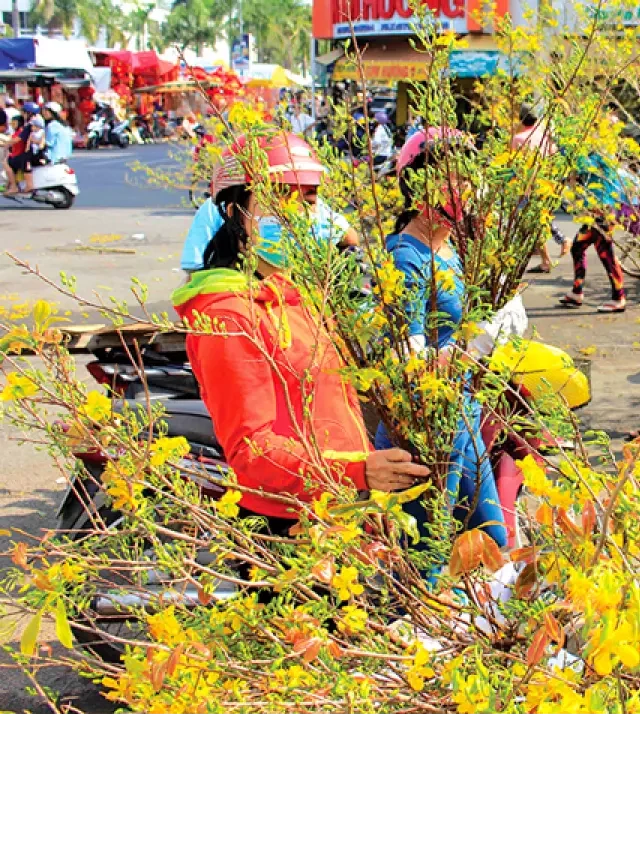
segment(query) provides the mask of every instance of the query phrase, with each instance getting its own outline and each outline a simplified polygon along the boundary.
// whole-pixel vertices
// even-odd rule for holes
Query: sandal
[[[621,313],[625,312],[626,308],[626,301],[622,300],[616,301],[612,300],[612,301],[607,302],[597,308],[598,312],[603,313]]]
[[[559,303],[565,307],[577,308],[582,307],[583,303],[582,298],[578,299],[578,298],[571,294],[566,294],[559,299]]]
[[[526,271],[528,275],[529,274],[551,274],[551,267],[547,268],[541,264],[537,266]]]

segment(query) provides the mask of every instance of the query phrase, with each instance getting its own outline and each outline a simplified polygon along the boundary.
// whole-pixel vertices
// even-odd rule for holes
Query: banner
[[[231,55],[231,69],[242,79],[249,79],[251,76],[251,66],[253,42],[253,38],[251,34],[246,33],[233,41]]]

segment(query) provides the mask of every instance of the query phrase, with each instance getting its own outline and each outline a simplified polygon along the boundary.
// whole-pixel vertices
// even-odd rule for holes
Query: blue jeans
[[[480,431],[481,407],[472,401],[468,407],[468,425],[462,421],[454,441],[446,483],[450,504],[453,508],[453,517],[468,529],[480,528],[490,536],[500,548],[506,547],[508,542],[504,516],[500,505],[495,479]],[[419,499],[404,505],[404,510],[416,519],[421,537],[425,535],[428,520],[425,508]],[[387,449],[393,446],[382,422],[378,428],[375,441],[375,449]],[[421,541],[416,550],[427,550],[429,544]],[[469,516],[469,510],[475,504],[475,508]]]

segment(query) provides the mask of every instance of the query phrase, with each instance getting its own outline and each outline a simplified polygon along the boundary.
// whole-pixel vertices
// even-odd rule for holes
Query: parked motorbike
[[[214,500],[222,496],[228,466],[208,412],[199,395],[199,389],[186,356],[184,335],[179,333],[155,334],[153,327],[135,326],[104,330],[94,335],[87,347],[95,358],[86,367],[94,379],[106,387],[107,393],[118,400],[114,405],[147,408],[147,399],[163,402],[167,435],[186,437],[191,449],[185,463],[189,477]],[[161,595],[164,602],[173,598],[185,606],[196,606],[199,600],[197,586],[173,580],[153,566],[136,587],[129,576],[113,580],[94,595],[87,608],[76,616],[74,634],[81,645],[106,661],[118,661],[126,641],[132,642],[143,630],[134,617],[137,609],[153,610]],[[509,369],[512,389],[505,396],[506,406],[526,410],[526,399],[539,400],[550,392],[563,396],[570,408],[576,410],[590,402],[589,381],[565,352],[536,341],[529,341],[517,347],[507,344],[495,350],[491,364],[500,370]],[[482,432],[496,478],[498,492],[505,514],[510,548],[527,544],[527,513],[522,504],[523,475],[515,462],[539,450],[543,437],[508,431],[505,436],[501,420],[487,413],[482,424]],[[107,460],[101,453],[78,451],[76,457],[84,463],[86,473],[73,480],[58,510],[58,534],[80,540],[92,530],[98,514],[107,528],[117,528],[123,517],[109,506],[99,482]],[[237,593],[234,583],[224,581],[213,591],[214,600],[225,599]],[[136,340],[141,363],[133,365],[129,354]],[[369,427],[377,421],[372,412],[364,412]],[[206,566],[207,554],[198,555],[200,564]],[[152,567],[153,552],[150,548],[149,559]]]
[[[130,139],[128,131],[130,123],[128,119],[122,121],[117,123],[110,121],[103,115],[96,113],[91,121],[87,124],[87,141],[86,146],[88,150],[96,149],[102,145],[110,145],[125,148],[129,145]]]
[[[34,189],[32,193],[23,193],[17,196],[9,196],[10,199],[18,203],[28,200],[43,204],[47,204],[57,209],[68,209],[72,206],[79,191],[77,177],[74,170],[65,163],[57,163],[36,167],[32,171]],[[7,179],[3,170],[2,175],[3,184]],[[24,188],[24,182],[19,182],[20,189]]]

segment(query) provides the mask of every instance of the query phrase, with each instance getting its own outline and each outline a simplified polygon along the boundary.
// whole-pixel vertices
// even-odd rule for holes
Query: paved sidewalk
[[[580,412],[580,419],[585,429],[606,430],[618,450],[628,431],[640,428],[640,280],[626,277],[627,309],[623,314],[606,315],[597,313],[597,307],[610,298],[610,285],[594,249],[588,251],[584,303],[581,309],[564,308],[558,304],[558,297],[569,291],[572,281],[572,263],[570,254],[560,259],[550,275],[529,275],[524,278],[529,284],[524,296],[530,323],[529,333],[535,330],[545,342],[558,346],[574,356],[589,357],[592,363],[591,370],[593,399],[590,405]],[[566,217],[559,217],[558,224],[571,238],[577,229]],[[550,242],[549,247],[553,260],[557,262],[558,247]],[[539,260],[535,256],[530,266],[536,266]]]

